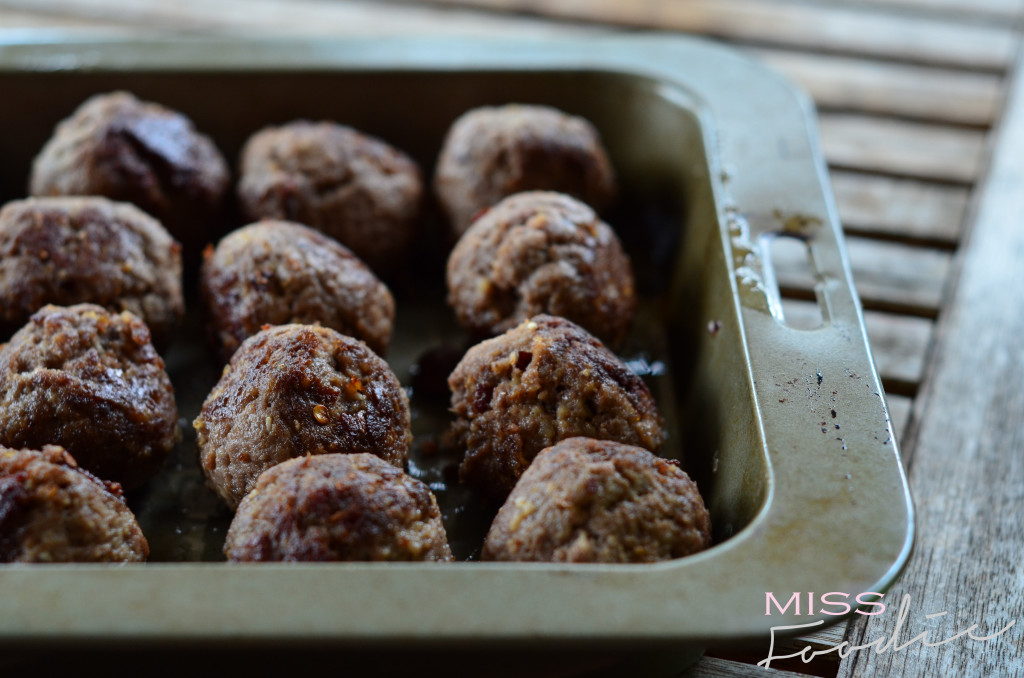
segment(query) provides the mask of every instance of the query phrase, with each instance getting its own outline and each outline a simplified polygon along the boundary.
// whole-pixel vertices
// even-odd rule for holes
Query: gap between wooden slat
[[[1013,29],[1006,26],[973,26],[950,20],[888,14],[841,6],[820,6],[781,1],[751,0],[635,0],[626,3],[621,0],[425,0],[437,4],[480,7],[607,23],[701,33],[724,38],[831,52],[845,53],[921,63],[1003,71],[1013,58],[1017,37]]]
[[[886,174],[967,184],[973,183],[980,174],[986,158],[985,135],[983,131],[963,129],[851,114],[822,114],[819,118],[822,145],[829,164],[840,168],[881,172]]]
[[[889,63],[871,60],[771,49],[752,48],[748,51],[805,88],[819,106],[875,114],[919,118],[923,120],[982,126],[991,124],[999,110],[1003,79],[1001,75]]]
[[[905,179],[833,170],[830,175],[840,219],[845,229],[867,234],[878,234],[891,238],[901,238],[917,241],[930,241],[952,247],[958,242],[969,199],[969,191],[965,188]]]
[[[853,236],[846,239],[855,285],[865,308],[933,317],[939,307],[950,270],[952,256],[948,252]],[[799,250],[784,249],[772,255],[780,288],[786,293],[813,299],[814,278],[808,271]]]

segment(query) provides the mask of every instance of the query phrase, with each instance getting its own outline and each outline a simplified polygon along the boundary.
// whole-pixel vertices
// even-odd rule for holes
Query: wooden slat
[[[939,242],[949,246],[957,243],[967,207],[969,191],[964,188],[924,182],[833,170],[830,174],[841,222],[846,230],[904,239]]]
[[[704,657],[696,665],[680,674],[680,678],[734,678],[738,676],[762,676],[766,678],[804,678],[810,674],[776,670],[772,668],[764,669],[753,664],[714,657]]]
[[[1020,19],[1024,10],[1024,5],[1018,0],[815,0],[820,3],[839,4],[846,6],[857,6],[873,10],[882,10],[949,17],[981,23],[1001,22],[1006,23]]]
[[[877,368],[888,390],[898,389],[904,392],[913,392],[923,377],[926,355],[932,339],[934,323],[924,318],[873,311],[866,311],[864,315],[867,332]],[[788,323],[821,316],[815,302],[793,299],[783,299],[783,310]]]
[[[799,653],[809,646],[814,651],[818,651],[824,653],[813,658],[805,664],[800,659],[785,665],[785,670],[832,678],[837,674],[840,658],[833,648],[844,641],[848,624],[846,620],[814,633],[780,640],[777,644],[773,654],[780,655]],[[759,657],[755,662],[760,661],[764,657]]]
[[[883,172],[888,174],[969,184],[977,178],[985,162],[985,132],[858,115],[836,114],[822,114],[819,119],[822,143],[830,165],[845,169]]]
[[[866,308],[912,313],[917,315],[932,316],[939,307],[951,264],[951,255],[947,252],[858,237],[848,237],[846,240],[856,287]],[[810,296],[815,282],[800,251],[789,248],[773,252],[773,261],[780,287],[785,292]]]
[[[885,598],[893,609],[905,595],[910,597],[910,610],[900,632],[896,608],[856,625],[850,636],[859,646],[898,633],[906,641],[927,630],[932,647],[916,641],[898,652],[858,651],[841,664],[843,678],[877,675],[982,677],[1020,675],[1022,664],[1021,627],[1024,604],[1024,569],[1021,565],[1024,531],[1020,513],[1024,483],[1024,390],[1024,352],[1020,351],[1024,327],[1024,280],[1018,274],[1024,255],[1024,230],[1019,222],[1024,206],[1024,59],[1012,89],[991,172],[984,185],[968,233],[958,283],[940,324],[933,367],[916,404],[919,423],[903,450],[909,456],[910,484],[915,496],[917,526],[914,553],[902,577]],[[993,635],[1013,621],[1016,625],[1003,635],[982,643],[964,637],[945,644],[938,642],[974,625],[974,636]],[[946,615],[928,620],[923,616],[942,613]]]
[[[993,121],[1001,103],[1001,75],[889,63],[872,60],[771,49],[751,49],[749,51],[805,88],[812,96],[819,107],[973,125],[988,125]]]
[[[101,29],[109,29],[113,28],[108,22],[73,16],[44,14],[28,11],[9,10],[0,8],[0,31],[5,33],[14,29],[31,28],[43,28],[54,31],[58,30]]]
[[[1016,36],[1012,28],[1005,26],[974,26],[951,20],[867,12],[856,8],[767,0],[640,0],[626,2],[620,0],[429,0],[435,3],[537,13],[543,15],[627,25],[686,31],[730,39],[832,52],[839,52],[931,64],[1002,71],[1012,59],[1016,45]]]
[[[523,37],[546,35],[594,34],[603,30],[593,26],[579,27],[524,17],[504,16],[468,9],[450,9],[409,4],[391,6],[365,0],[333,0],[329,2],[314,0],[224,0],[176,0],[172,2],[139,2],[135,0],[0,0],[0,8],[57,17],[61,22],[71,18],[105,23],[112,26],[134,26],[144,31],[158,26],[162,31],[189,34],[216,34],[252,36],[254,31],[276,36],[383,35],[431,34]]]
[[[884,243],[870,239],[850,237],[846,239],[856,287],[866,307],[890,310],[933,311],[939,308],[951,265],[951,256],[947,253],[924,248],[912,247],[894,243]]]
[[[118,39],[135,38],[156,33],[158,28],[137,28],[112,24],[106,21],[64,15],[56,16],[24,11],[0,9],[0,42],[13,42],[37,40],[94,39]]]

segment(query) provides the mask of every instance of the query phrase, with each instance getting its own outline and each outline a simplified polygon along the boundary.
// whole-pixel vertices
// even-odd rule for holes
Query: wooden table
[[[1024,674],[1024,570],[1020,566],[1024,543],[1020,516],[1024,500],[1024,349],[1024,282],[1018,270],[1024,259],[1024,70],[1018,56],[1024,0],[443,0],[416,3],[309,0],[180,0],[170,3],[123,0],[0,0],[0,36],[61,34],[92,35],[316,35],[422,33],[517,36],[653,29],[698,33],[724,40],[771,64],[807,89],[819,105],[821,133],[869,334],[910,475],[918,512],[916,555],[887,601],[912,596],[901,643],[926,630],[934,643],[976,623],[975,636],[992,634],[1016,619],[1016,625],[988,643],[963,638],[935,648],[916,642],[897,652],[858,651],[840,662],[835,653],[765,671],[754,665],[765,652],[714,651],[687,673],[694,676],[819,675],[987,676]],[[892,635],[898,620],[892,613],[814,635],[807,642],[821,650],[847,639],[856,645]],[[810,282],[783,271],[786,311],[791,316],[809,312]]]

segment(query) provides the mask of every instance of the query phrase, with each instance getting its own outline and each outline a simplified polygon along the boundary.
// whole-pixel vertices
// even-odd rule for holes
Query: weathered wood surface
[[[887,598],[895,604],[904,595],[911,595],[912,611],[901,637],[906,640],[927,629],[931,642],[938,642],[976,623],[975,636],[992,635],[1011,622],[1017,622],[1002,638],[985,643],[964,638],[935,648],[916,643],[897,653],[858,652],[842,667],[841,675],[964,676],[1016,675],[1024,671],[1024,569],[1021,554],[1024,537],[1020,514],[1024,490],[1024,401],[1020,385],[1024,380],[1024,280],[1020,276],[1024,254],[1024,231],[1019,220],[1024,208],[1024,73],[1018,71],[990,175],[982,190],[962,258],[962,267],[954,294],[941,321],[936,355],[916,408],[921,421],[909,447],[910,480],[916,491],[918,531],[915,553],[903,577]],[[888,614],[855,626],[850,641],[859,645],[894,634],[897,616]],[[924,615],[946,612],[934,622],[926,622]]]
[[[752,48],[747,51],[785,74],[805,88],[821,109],[855,110],[862,112],[940,122],[950,122],[971,125],[989,125],[1001,106],[1001,79],[999,75],[915,65],[909,65],[845,56],[836,56],[777,49]]]
[[[871,12],[839,2],[816,3],[778,0],[638,0],[627,2],[614,0],[433,0],[438,4],[484,7],[622,25],[677,30],[760,44],[779,45],[817,51],[855,54],[901,61],[997,71],[1004,69],[1013,59],[1017,37],[1014,28],[1005,24],[979,25],[955,18],[937,17],[931,13]]]
[[[813,678],[813,674],[806,674],[789,671],[779,671],[775,669],[763,669],[759,667],[752,667],[750,663],[732,661],[712,656],[706,656],[693,668],[680,674],[680,678],[734,678],[738,676],[757,676],[767,678],[801,678],[806,675]]]
[[[782,671],[771,668],[765,669],[753,666],[748,663],[713,657],[705,657],[694,667],[680,674],[680,678],[734,678],[738,676],[762,676],[766,678],[797,678],[803,674],[787,671]]]
[[[635,0],[631,2],[609,0],[440,0],[439,4],[536,13],[591,22],[687,31],[760,44],[863,55],[913,62],[1002,71],[1012,59],[1016,40],[1015,30],[1002,21],[981,24],[963,21],[963,16],[944,17],[941,12],[865,11],[855,3],[770,0]],[[455,12],[439,14],[407,2],[381,19],[380,3],[345,1],[325,2],[314,0],[178,0],[173,3],[141,3],[134,0],[3,0],[0,8],[55,17],[55,21],[68,16],[83,17],[116,25],[138,25],[178,31],[203,32],[266,29],[279,33],[336,33],[350,30],[351,23],[367,22],[384,31],[422,30],[432,22],[445,22],[450,32],[491,28],[505,33],[519,26],[545,30],[563,30],[565,26],[526,21],[520,17],[476,15]],[[992,16],[1002,19],[1015,15],[1008,3],[995,6],[995,0],[984,0]],[[953,1],[943,3],[948,10],[954,6]],[[910,0],[905,6],[925,3]]]
[[[994,23],[1005,24],[1020,18],[1024,8],[1019,0],[819,0],[823,2],[874,9],[920,13],[925,13],[940,16],[946,16],[977,23]]]
[[[864,306],[870,309],[889,310],[926,316],[934,316],[938,310],[949,271],[952,255],[947,251],[885,241],[877,241],[850,235],[846,240],[856,286]],[[810,298],[816,280],[804,263],[805,255],[800,249],[787,249],[772,253],[780,288],[785,292]]]
[[[832,169],[831,180],[840,218],[845,230],[849,233],[930,244],[942,247],[953,247],[957,244],[966,212],[969,190],[965,188],[862,173],[853,173]]]
[[[853,114],[826,114],[819,117],[822,139],[826,156],[831,166],[847,169],[863,170],[910,177],[970,184],[977,179],[985,160],[985,132],[972,129],[962,129]]]
[[[404,35],[442,32],[447,35],[527,37],[541,35],[567,35],[577,31],[591,34],[603,30],[593,26],[574,28],[566,24],[525,17],[509,17],[455,8],[448,9],[410,4],[399,5],[362,0],[321,1],[315,0],[178,0],[174,2],[140,2],[136,0],[0,0],[0,20],[7,11],[17,16],[48,18],[57,26],[67,22],[88,22],[97,26],[130,27],[140,34],[156,32],[201,35],[236,35],[250,37],[261,35],[295,36],[366,35]]]

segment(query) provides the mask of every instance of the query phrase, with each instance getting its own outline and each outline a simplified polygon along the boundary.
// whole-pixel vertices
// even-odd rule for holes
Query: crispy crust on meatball
[[[40,450],[0,448],[0,562],[142,562],[149,554],[148,544],[134,516],[125,504],[119,484],[104,481],[79,468],[74,459],[60,446],[46,445]]]
[[[187,117],[162,105],[141,101],[128,92],[119,91],[90,97],[68,118],[59,123],[53,135],[33,162],[30,190],[31,195],[98,195],[134,204],[158,219],[184,246],[187,259],[195,259],[222,218],[222,207],[229,180],[228,165],[209,137],[199,133]]]
[[[268,127],[254,134],[247,142],[242,152],[238,195],[243,212],[252,221],[264,218],[294,221],[310,226],[341,242],[376,271],[395,269],[404,257],[415,235],[423,191],[421,176],[417,166],[408,156],[381,140],[337,123],[299,120],[279,127]]]
[[[586,120],[546,106],[511,104],[500,107],[481,107],[466,112],[455,121],[447,134],[435,172],[434,189],[456,235],[464,233],[476,215],[510,195],[529,190],[551,190],[569,194],[602,211],[614,200],[617,190],[613,171],[596,129]]]
[[[450,432],[455,444],[467,450],[460,469],[461,479],[497,501],[503,500],[540,450],[568,437],[583,436],[616,441],[656,450],[664,436],[661,417],[647,386],[593,336],[564,318],[538,315],[500,336],[484,341],[470,349],[449,377],[452,412],[457,416]]]
[[[289,460],[265,471],[240,505],[227,535],[224,551],[228,559],[234,561],[451,561],[452,557],[436,500],[427,486],[372,454],[321,454]]]
[[[570,438],[540,452],[520,479],[493,522],[483,546],[482,560],[636,563],[678,558],[706,549],[710,544],[710,518],[695,483],[673,461],[665,460],[640,447],[586,438]]]
[[[182,280],[181,248],[157,221],[131,204],[113,202],[101,197],[54,197],[22,200],[7,203],[0,212],[0,332],[7,335],[26,323],[31,314],[48,303],[67,306],[79,303],[94,303],[114,311],[131,311],[146,323],[158,343],[167,343],[174,328],[184,316]]]
[[[223,361],[227,361],[242,342],[259,331],[264,324],[317,323],[362,340],[379,355],[385,355],[392,331],[395,305],[390,291],[351,251],[330,238],[310,228],[290,222],[265,221],[242,228],[226,236],[214,250],[207,251],[202,269],[201,290],[207,309],[209,334]]]
[[[322,326],[292,325],[271,326],[246,340],[236,352],[194,421],[201,463],[209,484],[233,509],[252,488],[263,471],[290,458],[327,453],[372,453],[399,468],[404,467],[411,442],[409,400],[388,365],[362,342]]]
[[[504,199],[476,221],[462,237],[450,255],[447,266],[448,299],[461,323],[475,333],[496,334],[506,331],[533,315],[544,313],[568,318],[612,345],[621,343],[630,325],[635,307],[634,283],[630,263],[615,233],[586,205],[566,195],[540,191],[521,193]]]
[[[158,472],[179,437],[178,414],[172,386],[161,359],[150,342],[150,334],[144,323],[129,312],[113,313],[93,304],[81,304],[69,307],[46,306],[31,317],[29,323],[0,348],[0,444],[12,447],[38,448],[45,444],[59,444],[68,450],[82,466],[102,478],[116,481],[128,488],[136,487]]]

